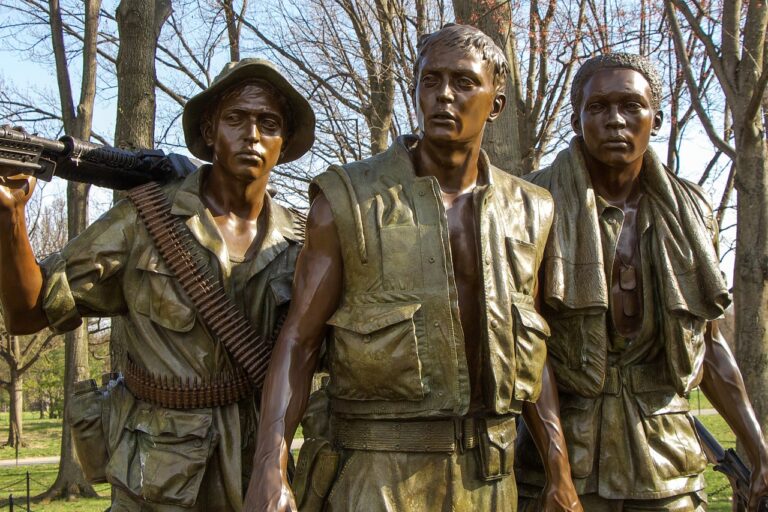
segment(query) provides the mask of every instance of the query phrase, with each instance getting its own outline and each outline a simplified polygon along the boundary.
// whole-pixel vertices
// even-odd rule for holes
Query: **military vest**
[[[333,166],[314,180],[309,192],[312,198],[321,190],[330,203],[342,249],[344,286],[340,306],[327,323],[332,327],[328,349],[330,375],[329,391],[334,414],[372,419],[463,416],[470,404],[470,385],[445,211],[438,182],[433,176],[417,177],[406,145],[414,139],[400,138],[387,151],[366,160],[342,166]],[[482,372],[485,405],[491,415],[519,412],[523,401],[535,401],[539,395],[549,327],[535,310],[533,297],[537,275],[553,216],[552,199],[546,191],[492,167],[483,153],[480,167],[487,172],[488,184],[477,188],[474,196],[483,292],[483,338],[480,343],[485,365]]]

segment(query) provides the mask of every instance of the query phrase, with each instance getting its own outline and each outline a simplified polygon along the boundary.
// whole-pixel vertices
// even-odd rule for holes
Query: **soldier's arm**
[[[293,297],[287,318],[275,346],[263,391],[256,452],[254,457],[253,472],[246,496],[244,509],[248,511],[279,511],[296,509],[287,479],[287,462],[291,441],[306,407],[327,321],[337,308],[342,288],[342,261],[340,245],[330,206],[326,198],[321,194],[313,201],[308,217],[306,242],[298,258],[293,287]]]
[[[43,283],[42,271],[36,260],[28,237],[25,216],[25,207],[34,190],[35,180],[27,176],[12,176],[17,173],[12,169],[1,167],[0,176],[5,176],[0,187],[0,301],[3,307],[5,327],[10,334],[30,334],[38,331],[47,326],[48,322],[42,308],[41,294]]]
[[[525,402],[523,408],[523,417],[534,441],[544,464],[547,479],[547,483],[542,493],[540,506],[541,510],[554,511],[583,511],[572,481],[566,446],[559,415],[559,400],[554,375],[547,361],[544,367],[542,378],[542,390],[537,403]]]
[[[768,451],[758,422],[745,389],[743,379],[732,353],[720,333],[716,321],[708,322],[705,334],[706,350],[701,388],[714,406],[727,422],[745,448],[753,469],[750,497],[750,511],[755,511],[760,496],[768,496]]]

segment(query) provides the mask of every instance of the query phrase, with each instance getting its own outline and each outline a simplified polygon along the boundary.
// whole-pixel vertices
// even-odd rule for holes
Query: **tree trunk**
[[[759,422],[765,433],[768,422],[768,331],[765,326],[768,319],[768,235],[768,157],[760,117],[736,134],[736,162],[735,187],[738,193],[736,260],[734,274],[734,309],[736,313],[736,357]]]
[[[9,426],[9,432],[7,446],[14,447],[23,445],[23,376],[18,373],[15,368],[11,368],[10,375],[9,395],[10,403]],[[14,343],[18,343],[17,339],[14,335]]]
[[[171,12],[171,0],[121,0],[116,12],[116,17],[119,35],[119,47],[117,59],[118,105],[115,136],[115,146],[125,148],[152,148],[154,144],[154,124],[156,103],[155,86],[155,55],[160,29]]]
[[[169,0],[122,0],[118,7],[116,16],[120,38],[120,45],[117,58],[118,96],[115,136],[115,145],[124,148],[153,148],[156,104],[155,83],[156,72],[155,65],[155,57],[157,42],[162,26],[171,14],[171,4]],[[112,320],[110,339],[110,361],[113,371],[120,371],[124,368],[125,358],[124,340],[126,327],[124,319],[117,317]],[[114,199],[115,203],[123,195],[115,190]]]
[[[491,124],[486,125],[483,143],[483,148],[487,153],[491,162],[499,168],[517,175],[524,174],[523,168],[532,165],[523,163],[525,158],[531,159],[532,155],[524,155],[519,126],[521,119],[526,117],[521,109],[520,96],[522,88],[516,50],[511,31],[511,10],[510,3],[502,0],[453,0],[454,13],[458,23],[467,24],[477,27],[493,39],[506,54],[510,67],[510,76],[508,77],[505,91],[507,102],[504,112]]]

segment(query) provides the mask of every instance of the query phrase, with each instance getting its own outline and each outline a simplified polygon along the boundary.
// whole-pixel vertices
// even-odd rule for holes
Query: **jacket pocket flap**
[[[144,251],[138,259],[136,264],[136,268],[144,271],[151,272],[168,276],[174,276],[175,274],[170,270],[162,259],[162,258],[153,245],[149,245]]]
[[[275,301],[275,305],[279,306],[291,301],[292,291],[293,273],[284,273],[270,280],[269,285]]]
[[[352,331],[361,334],[369,334],[402,321],[413,318],[414,314],[421,308],[421,303],[413,304],[388,304],[343,306],[327,321],[328,325]]]
[[[526,327],[534,330],[540,333],[546,337],[550,337],[550,329],[548,324],[544,318],[536,311],[531,307],[527,307],[527,305],[515,304],[515,309],[517,310],[521,323]]]
[[[649,393],[635,393],[635,399],[644,416],[651,416],[675,413],[685,413],[690,411],[690,405],[687,399],[672,392],[668,393],[651,392]]]
[[[594,398],[583,397],[578,395],[566,394],[561,392],[560,397],[560,406],[561,410],[576,410],[585,411],[594,409],[598,406]]]
[[[517,436],[516,423],[513,418],[486,418],[485,422],[488,437],[491,443],[503,450],[514,445]]]
[[[172,410],[147,407],[149,408],[139,408],[136,412],[130,423],[131,430],[143,432],[152,436],[172,436],[180,439],[191,437],[204,439],[208,436],[212,423],[212,416],[208,414],[193,413],[180,410]]]

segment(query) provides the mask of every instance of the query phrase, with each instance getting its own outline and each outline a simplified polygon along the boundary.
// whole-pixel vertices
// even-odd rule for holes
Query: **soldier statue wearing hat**
[[[123,316],[126,320],[127,367],[142,378],[118,380],[106,401],[108,424],[104,426],[108,457],[104,462],[105,477],[114,487],[112,511],[153,510],[240,511],[255,443],[258,396],[237,384],[235,363],[202,322],[201,316],[163,260],[131,201],[122,200],[61,251],[37,263],[26,234],[24,208],[34,188],[35,179],[16,175],[0,186],[0,290],[6,326],[13,334],[31,333],[48,326],[57,333],[77,327],[85,316]],[[187,146],[194,155],[209,162],[182,180],[163,186],[174,216],[184,221],[210,271],[262,338],[271,335],[280,312],[288,306],[296,257],[303,240],[303,224],[296,214],[272,201],[266,187],[273,166],[300,158],[313,144],[315,117],[309,104],[270,63],[256,58],[228,64],[210,87],[190,100],[184,109],[183,124]],[[182,407],[169,408],[153,401],[169,384]],[[0,174],[10,177],[18,171],[2,167]]]

